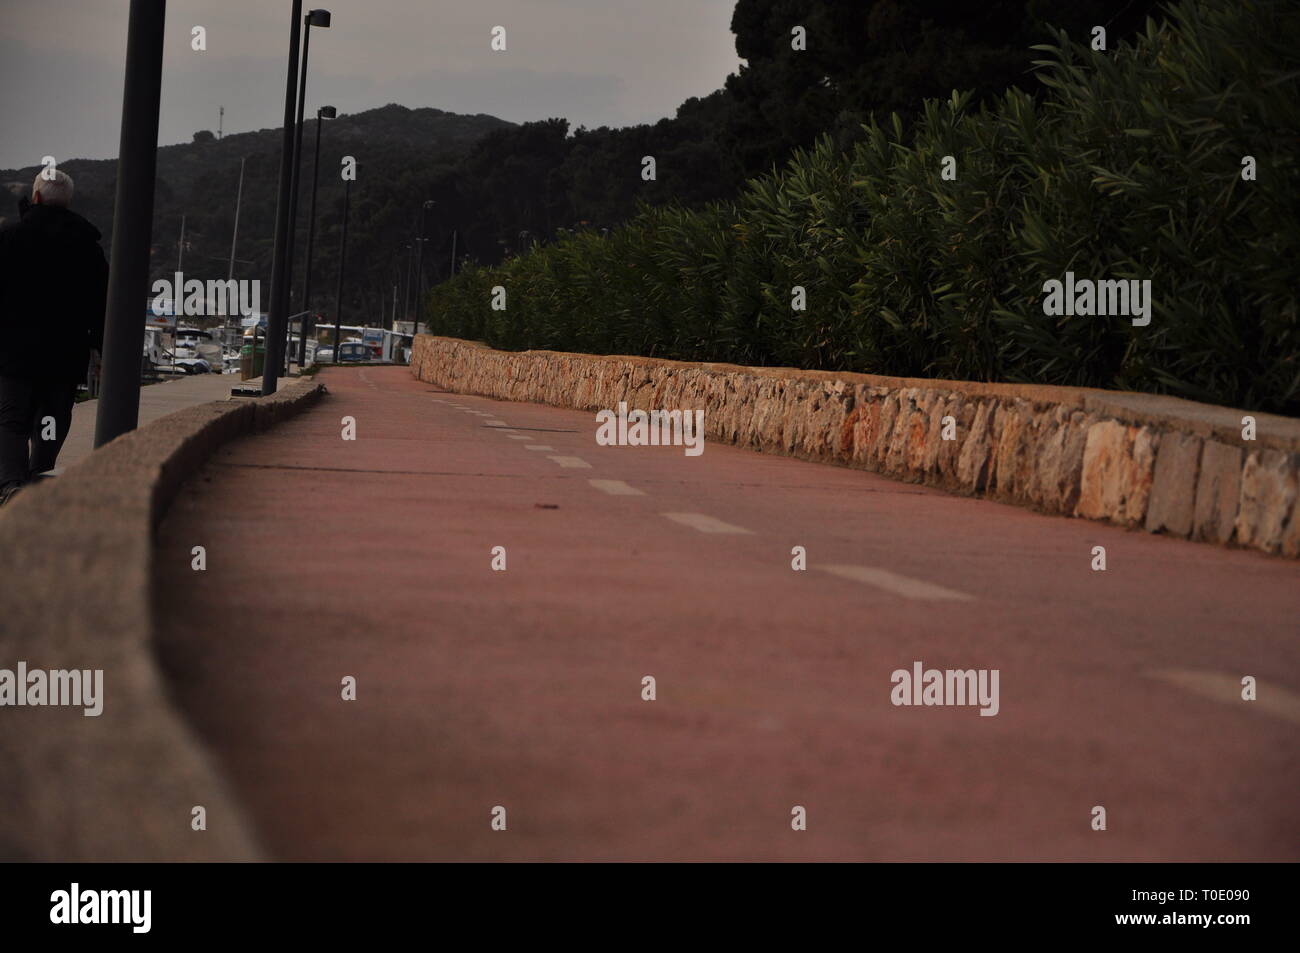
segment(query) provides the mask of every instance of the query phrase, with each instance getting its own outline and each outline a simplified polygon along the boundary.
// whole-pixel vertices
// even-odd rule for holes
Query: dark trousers
[[[37,380],[0,375],[0,486],[26,483],[34,476],[52,469],[69,430],[77,385],[61,379]]]

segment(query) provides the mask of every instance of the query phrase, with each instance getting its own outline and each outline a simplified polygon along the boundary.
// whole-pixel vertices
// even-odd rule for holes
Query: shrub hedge
[[[1033,382],[1159,392],[1257,410],[1300,414],[1300,339],[1295,278],[1300,255],[1300,5],[1282,0],[1183,0],[1130,44],[1103,52],[1058,33],[1036,68],[1047,89],[1039,99],[1015,90],[976,112],[967,93],[925,103],[923,118],[906,134],[898,117],[870,125],[851,153],[838,152],[826,141],[794,155],[785,168],[750,182],[740,198],[694,210],[649,207],[607,235],[576,231],[494,268],[473,267],[431,291],[425,307],[430,330],[510,349],[537,348],[945,378]],[[1092,279],[1151,279],[1152,322],[1139,328],[1124,317],[1047,316],[1042,283],[1069,272]],[[806,288],[807,310],[792,310],[791,288]],[[956,158],[956,180],[941,177],[943,156]],[[490,307],[495,286],[506,288],[506,310]],[[1245,156],[1255,158],[1257,179],[1242,180]]]

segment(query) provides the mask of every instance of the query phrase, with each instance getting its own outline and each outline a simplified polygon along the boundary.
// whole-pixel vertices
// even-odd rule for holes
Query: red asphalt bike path
[[[160,656],[179,704],[229,775],[273,858],[313,860],[1294,860],[1300,857],[1300,655],[1296,643],[1300,569],[1293,562],[968,499],[858,471],[708,443],[697,458],[676,447],[599,447],[594,414],[449,393],[392,368],[325,369],[326,398],[299,417],[226,446],[182,490],[160,530],[155,576]],[[924,668],[999,670],[999,709],[892,705],[892,672]],[[643,495],[612,495],[589,481],[621,481]],[[1243,675],[1258,678],[1259,701],[1240,700]],[[193,546],[206,547],[207,571],[191,570]],[[792,570],[792,547],[806,547],[808,570]],[[357,700],[341,699],[343,677],[356,677]],[[506,547],[507,571],[490,568],[495,546]],[[1106,547],[1108,570],[1091,570],[1096,545]],[[807,830],[791,830],[794,807],[806,809]],[[1106,808],[1106,831],[1092,830],[1094,806]],[[356,440],[342,440],[343,416],[355,417]],[[644,675],[656,679],[656,700],[642,700]],[[492,829],[494,807],[506,808],[506,831]],[[590,467],[562,466],[551,457],[578,458]]]

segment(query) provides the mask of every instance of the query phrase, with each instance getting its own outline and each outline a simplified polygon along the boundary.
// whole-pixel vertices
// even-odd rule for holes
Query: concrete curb
[[[2,707],[0,713],[0,861],[238,861],[263,859],[250,827],[200,743],[169,700],[153,654],[152,574],[153,533],[178,489],[222,442],[271,426],[319,398],[325,388],[304,380],[262,400],[210,402],[173,413],[100,448],[52,482],[25,490],[0,512],[0,667],[13,671],[21,660],[31,669],[103,670],[103,713],[89,718],[77,707]],[[191,810],[198,804],[207,810],[207,831],[191,831]]]
[[[416,338],[411,367],[417,378],[459,392],[587,410],[616,409],[621,400],[631,409],[704,409],[707,438],[750,448],[870,470],[896,478],[1064,515],[1084,517],[1208,542],[1235,544],[1293,558],[1300,555],[1300,420],[1255,413],[1256,440],[1242,439],[1244,412],[1169,397],[1079,388],[916,379],[542,351],[504,352],[473,342],[421,334]]]

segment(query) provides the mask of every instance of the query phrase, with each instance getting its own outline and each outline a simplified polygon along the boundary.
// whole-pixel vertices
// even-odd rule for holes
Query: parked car
[[[315,350],[314,363],[327,363],[334,361],[334,351],[332,346],[320,346]]]
[[[372,358],[372,352],[369,346],[361,342],[350,342],[340,344],[338,362],[369,362]]]

